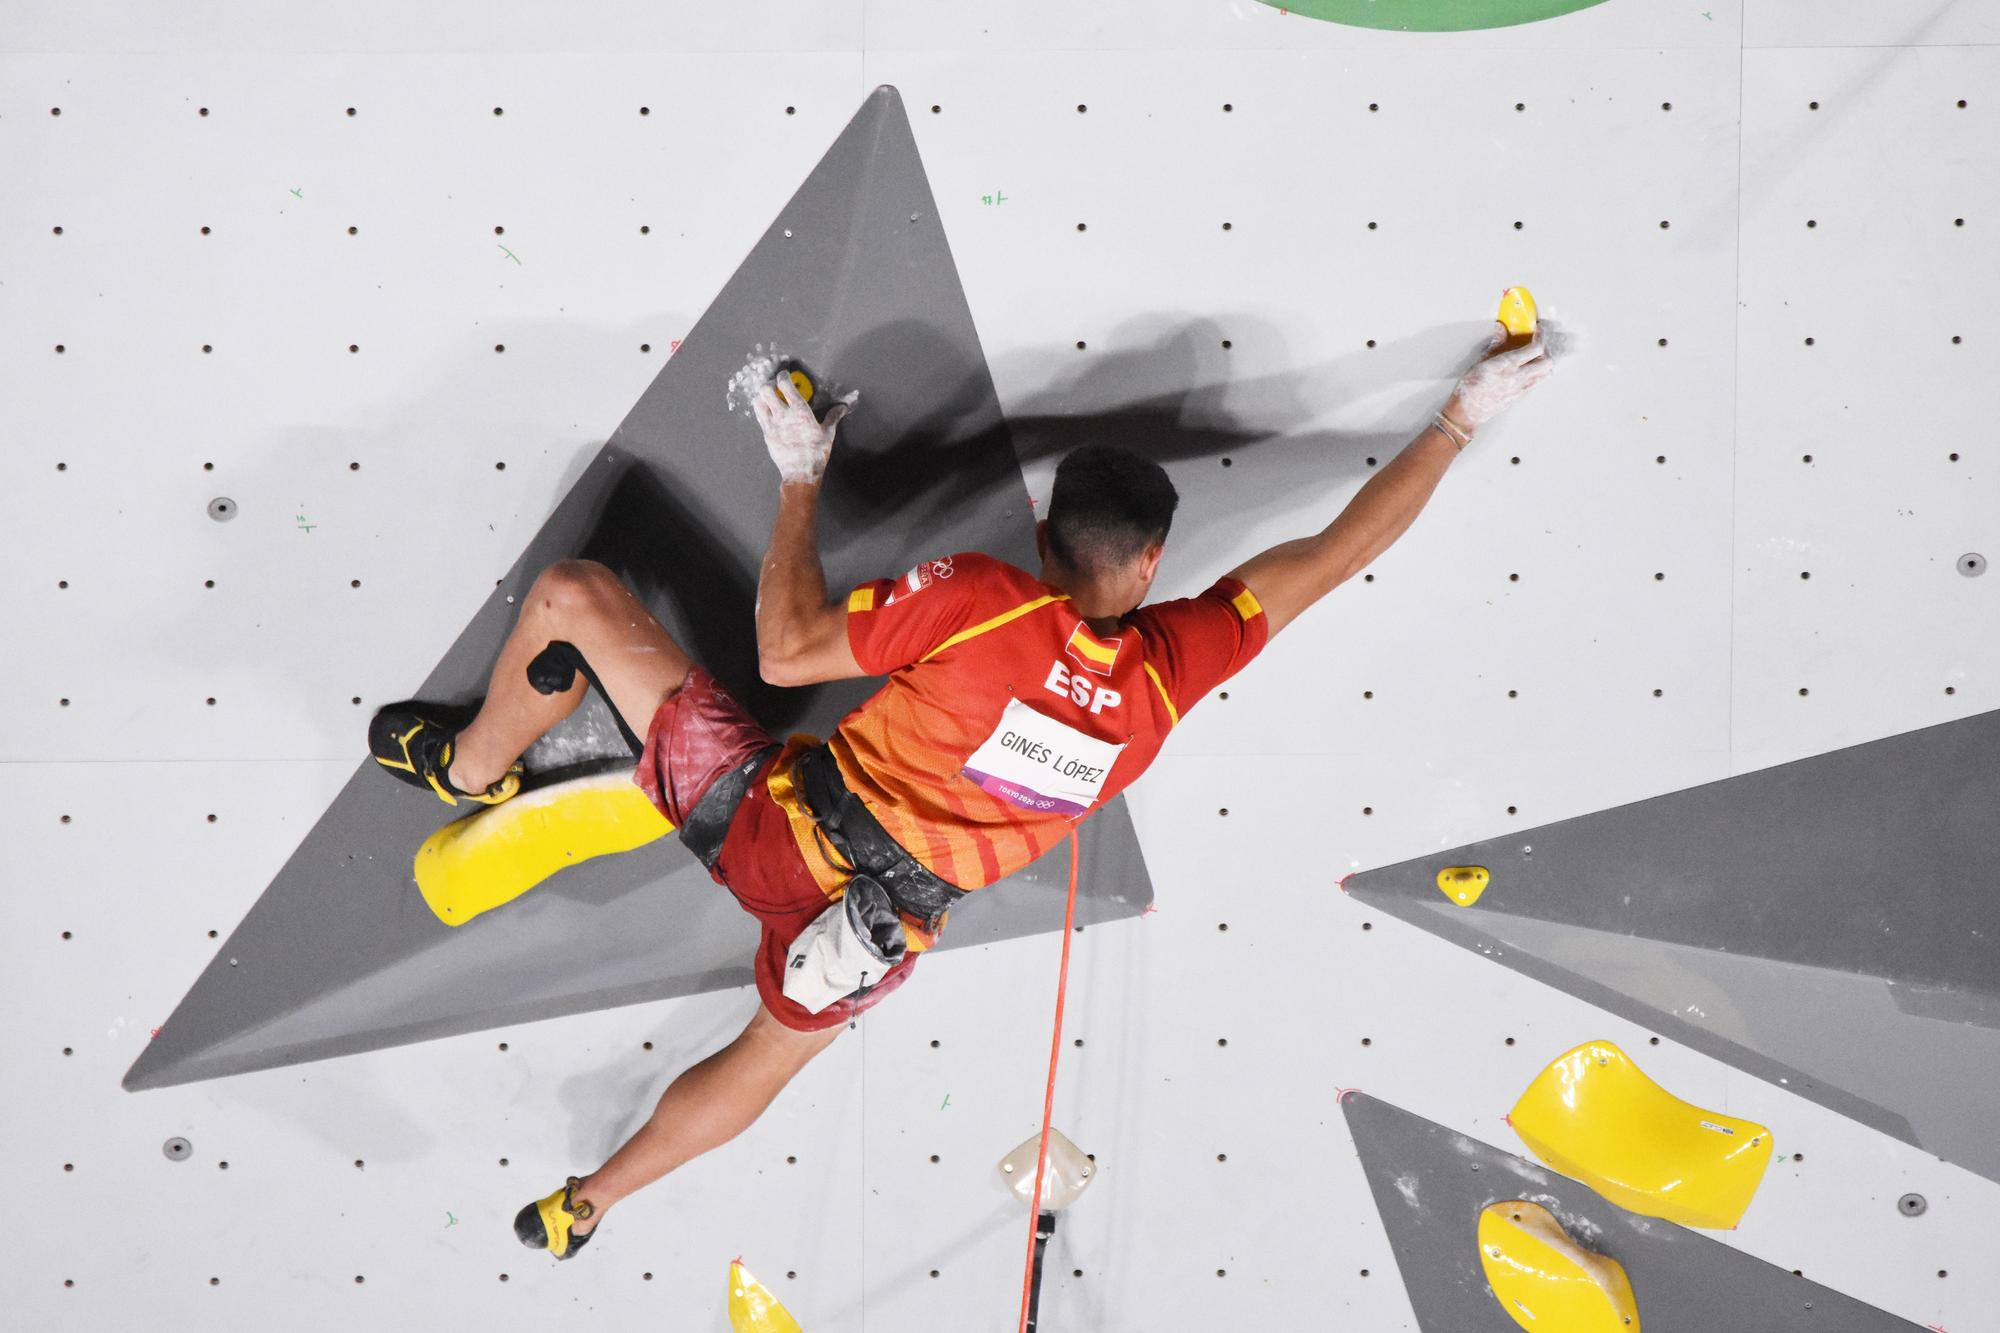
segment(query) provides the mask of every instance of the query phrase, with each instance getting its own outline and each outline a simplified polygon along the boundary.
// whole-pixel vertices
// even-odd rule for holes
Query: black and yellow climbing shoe
[[[413,786],[429,790],[449,805],[456,806],[461,798],[492,806],[506,800],[519,792],[523,768],[518,762],[483,792],[469,794],[449,781],[456,732],[437,716],[441,710],[416,711],[411,704],[390,705],[376,714],[369,727],[369,748],[377,763],[393,776]]]
[[[563,1187],[548,1196],[521,1209],[514,1222],[515,1236],[530,1249],[545,1249],[560,1261],[569,1259],[588,1243],[596,1231],[579,1234],[572,1231],[573,1224],[595,1215],[595,1206],[588,1202],[575,1203],[573,1193],[580,1183],[579,1177],[570,1176]]]

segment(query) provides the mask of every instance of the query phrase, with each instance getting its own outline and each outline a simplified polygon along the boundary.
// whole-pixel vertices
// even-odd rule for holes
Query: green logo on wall
[[[1520,25],[1564,15],[1599,4],[1605,0],[1261,0],[1268,5],[1305,16],[1350,26],[1403,31],[1462,31]]]

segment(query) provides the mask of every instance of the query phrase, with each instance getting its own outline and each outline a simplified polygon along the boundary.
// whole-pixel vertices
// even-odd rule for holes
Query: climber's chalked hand
[[[820,420],[787,373],[758,390],[751,404],[770,455],[785,482],[818,482],[822,478],[838,424],[850,410],[851,404],[837,401]]]
[[[1509,330],[1496,320],[1485,357],[1466,372],[1457,385],[1445,412],[1452,420],[1474,431],[1515,402],[1554,370],[1554,360],[1550,354],[1543,329],[1539,325],[1530,339],[1518,347],[1508,348]]]

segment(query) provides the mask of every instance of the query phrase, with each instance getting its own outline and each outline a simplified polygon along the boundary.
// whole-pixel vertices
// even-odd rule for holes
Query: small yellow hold
[[[1772,1135],[1765,1126],[1705,1109],[1680,1100],[1648,1078],[1619,1047],[1605,1040],[1580,1045],[1557,1059],[1533,1081],[1509,1114],[1508,1122],[1535,1155],[1556,1170],[1581,1181],[1624,1209],[1693,1227],[1728,1229],[1737,1226],[1754,1196],[1773,1153]]]
[[[1475,904],[1491,882],[1488,868],[1478,866],[1452,866],[1439,870],[1436,879],[1437,888],[1463,908]]]
[[[800,1325],[771,1292],[744,1266],[739,1258],[731,1262],[727,1307],[732,1333],[802,1333]]]
[[[1509,334],[1507,346],[1520,346],[1531,338],[1537,328],[1537,308],[1531,293],[1524,287],[1509,287],[1501,296],[1497,318]]]
[[[1516,1200],[1491,1203],[1480,1213],[1477,1230],[1482,1266],[1493,1294],[1515,1323],[1537,1333],[1640,1333],[1640,1324],[1635,1296],[1625,1269],[1615,1260],[1586,1249],[1572,1239],[1546,1207],[1527,1201]]]
[[[812,381],[800,370],[794,369],[788,372],[790,379],[803,401],[810,402],[815,391]]]

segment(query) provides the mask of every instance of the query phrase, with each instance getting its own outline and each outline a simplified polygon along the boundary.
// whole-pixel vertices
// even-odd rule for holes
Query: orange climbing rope
[[[1057,1068],[1061,1046],[1062,1025],[1078,879],[1078,847],[1076,831],[1073,826],[1070,837],[1069,882],[1063,934],[1063,943],[1050,1063],[1045,1095],[1044,1114],[1035,1173],[1035,1183],[1032,1198],[1026,1267],[1017,1333],[1025,1333],[1028,1321],[1043,1183],[1045,1174]]]

